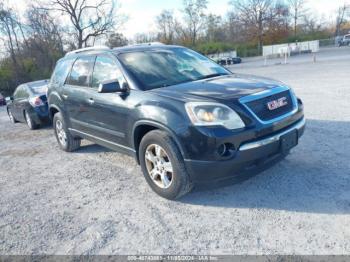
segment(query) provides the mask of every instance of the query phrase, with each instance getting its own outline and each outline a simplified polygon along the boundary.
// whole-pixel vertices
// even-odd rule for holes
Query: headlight
[[[199,126],[214,126],[218,125],[226,127],[228,129],[237,129],[245,127],[245,125],[242,120],[235,111],[224,105],[223,104],[207,102],[190,102],[186,103],[185,107],[188,115],[193,124]]]

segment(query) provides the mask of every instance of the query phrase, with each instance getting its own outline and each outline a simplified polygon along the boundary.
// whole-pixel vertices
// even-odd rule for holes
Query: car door
[[[91,89],[93,90],[88,98],[90,102],[88,110],[88,123],[94,130],[94,134],[99,137],[119,145],[126,145],[126,120],[130,110],[128,104],[129,99],[129,94],[107,93],[98,93],[98,85],[104,81],[115,79],[118,80],[119,84],[122,86],[127,84],[116,58],[108,55],[101,55],[96,58],[92,75],[92,85]]]
[[[69,118],[71,128],[80,131],[90,133],[91,129],[85,124],[88,122],[89,115],[87,114],[89,105],[90,107],[89,101],[91,90],[90,86],[91,80],[91,73],[93,65],[95,60],[95,56],[84,56],[76,59],[73,65],[65,83],[62,88],[61,93],[62,98],[65,100],[65,109],[66,113]]]

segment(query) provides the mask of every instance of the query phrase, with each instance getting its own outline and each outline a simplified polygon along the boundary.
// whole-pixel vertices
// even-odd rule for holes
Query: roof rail
[[[93,47],[88,47],[75,50],[68,52],[67,52],[65,56],[73,54],[75,54],[83,52],[91,51],[106,50],[110,50],[110,48],[106,46],[91,46]]]
[[[125,46],[122,47],[131,47],[144,46],[151,46],[156,45],[154,46],[159,45],[166,45],[160,42],[149,42],[147,43],[133,44]],[[120,47],[115,47],[112,49],[117,49],[122,48]]]

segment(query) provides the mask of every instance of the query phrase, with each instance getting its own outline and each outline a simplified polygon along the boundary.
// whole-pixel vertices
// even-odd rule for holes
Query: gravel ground
[[[243,183],[224,188],[193,193],[176,202],[164,200],[153,193],[148,186],[133,159],[108,150],[88,142],[76,153],[63,153],[58,147],[50,127],[30,132],[24,124],[13,125],[9,121],[3,107],[0,111],[0,254],[205,254],[350,254],[350,111],[349,76],[350,60],[343,59],[314,63],[305,63],[245,68],[233,67],[237,72],[255,74],[277,78],[293,86],[297,94],[304,100],[308,125],[306,132],[299,145],[285,160],[267,171]]]

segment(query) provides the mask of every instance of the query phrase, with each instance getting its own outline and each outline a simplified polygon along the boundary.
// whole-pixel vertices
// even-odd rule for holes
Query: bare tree
[[[3,39],[5,47],[7,48],[13,65],[16,80],[17,82],[22,71],[21,68],[20,63],[17,58],[17,54],[20,52],[19,47],[20,45],[18,35],[19,23],[16,14],[12,9],[5,6],[4,3],[0,3],[0,33],[6,36]]]
[[[206,38],[209,42],[218,41],[225,41],[226,35],[225,36],[225,32],[223,29],[224,25],[223,24],[222,17],[217,15],[211,14],[210,13],[207,17],[206,30]]]
[[[322,19],[319,19],[317,16],[311,15],[304,17],[304,26],[303,26],[305,33],[309,34],[313,34],[320,31],[322,28]]]
[[[63,30],[56,21],[52,18],[47,10],[41,9],[31,5],[27,11],[27,19],[28,23],[26,27],[27,35],[27,39],[25,42],[26,49],[23,52],[29,57],[34,58],[39,69],[40,68],[44,68],[48,71],[52,70],[56,62],[56,60],[64,54],[63,45],[64,47],[62,36],[63,32],[61,31]]]
[[[167,44],[172,44],[174,40],[174,36],[175,32],[174,28],[177,22],[176,21],[172,10],[163,10],[156,18],[156,23],[159,30],[159,40]]]
[[[346,22],[346,18],[347,12],[350,12],[350,5],[348,5],[345,3],[340,7],[338,8],[337,12],[336,23],[336,27],[335,36],[339,36],[341,32],[341,28],[344,23]]]
[[[187,25],[187,32],[190,39],[192,45],[194,46],[198,37],[199,32],[203,29],[205,25],[206,19],[205,11],[207,8],[208,1],[206,0],[184,0],[183,2],[184,10],[183,8],[184,15],[184,19]]]
[[[107,40],[106,45],[110,47],[110,48],[123,46],[128,45],[128,41],[129,42],[123,34],[119,33],[113,33],[109,35]]]
[[[45,9],[50,10],[58,11],[68,16],[73,29],[73,35],[76,39],[78,48],[89,45],[90,41],[94,41],[99,36],[105,35],[113,29],[117,22],[115,18],[116,4],[113,0],[99,0],[95,1],[83,0],[51,0],[45,5]]]
[[[138,44],[143,43],[149,43],[157,41],[157,39],[156,35],[150,32],[148,33],[139,33],[134,36],[134,42]]]
[[[234,7],[236,12],[239,17],[239,19],[244,25],[248,31],[251,31],[253,35],[257,38],[258,42],[258,49],[261,50],[263,43],[263,38],[265,33],[268,28],[268,22],[273,18],[273,14],[272,9],[274,5],[274,0],[231,0],[230,4]]]
[[[299,19],[303,17],[305,15],[306,9],[305,11],[305,6],[306,0],[288,0],[288,2],[290,9],[290,13],[293,20],[293,27],[294,37],[298,36],[297,35],[297,28]]]

